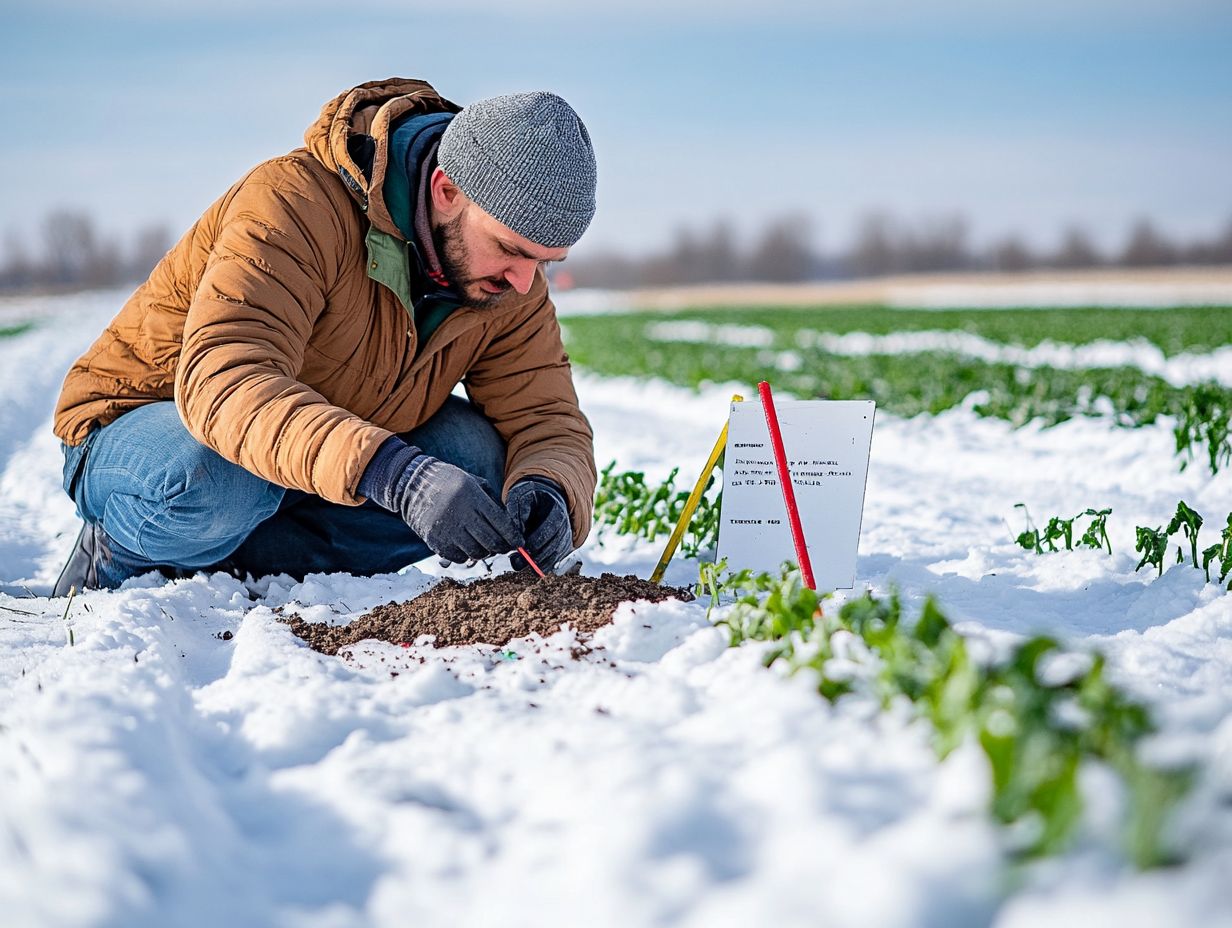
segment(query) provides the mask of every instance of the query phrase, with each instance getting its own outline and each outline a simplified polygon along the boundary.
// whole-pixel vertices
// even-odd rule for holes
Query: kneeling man
[[[459,108],[422,81],[395,79],[361,85],[331,100],[305,135],[305,146],[257,166],[218,199],[165,257],[66,377],[53,425],[64,446],[64,485],[85,525],[54,592],[113,586],[154,568],[173,576],[207,568],[255,575],[345,571],[363,575],[392,571],[432,554],[459,563],[524,547],[547,570],[586,538],[596,477],[591,429],[578,404],[543,268],[565,257],[595,215],[596,166],[588,131],[566,101],[545,92],[496,97]],[[461,382],[470,401],[450,394]]]

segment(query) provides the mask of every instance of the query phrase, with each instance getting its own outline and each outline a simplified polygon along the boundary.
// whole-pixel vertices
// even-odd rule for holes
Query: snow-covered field
[[[804,329],[796,333],[795,342],[802,349],[816,349],[837,356],[900,355],[939,352],[985,362],[1011,364],[1024,368],[1045,367],[1076,370],[1093,368],[1133,366],[1177,386],[1213,381],[1226,386],[1232,385],[1232,345],[1201,353],[1181,353],[1170,357],[1146,339],[1127,341],[1103,340],[1077,345],[1046,341],[1030,348],[999,343],[971,333],[951,330],[905,332],[886,335],[853,332],[841,334]],[[646,337],[657,341],[718,344],[739,347],[769,348],[775,344],[777,334],[765,325],[717,324],[685,319],[647,324]],[[779,369],[799,369],[803,362],[799,353],[789,349],[778,352],[775,362]]]
[[[281,605],[318,619],[350,614],[424,590],[433,578],[416,570],[369,579],[330,575],[246,585],[218,574],[163,585],[150,579],[73,600],[68,647],[63,601],[45,598],[77,527],[59,484],[60,454],[48,424],[62,374],[119,305],[117,293],[51,300],[52,321],[0,344],[0,926],[435,925],[1232,926],[1232,596],[1188,566],[1134,574],[1133,526],[1164,523],[1180,498],[1220,522],[1232,508],[1232,474],[1177,473],[1168,424],[1124,431],[1094,419],[1017,431],[959,408],[935,418],[877,419],[860,551],[859,580],[879,591],[897,583],[913,606],[931,591],[966,633],[995,640],[1045,629],[1108,654],[1115,679],[1154,708],[1164,731],[1151,748],[1161,756],[1199,760],[1206,773],[1176,823],[1191,859],[1184,867],[1138,874],[1113,854],[1118,792],[1097,769],[1084,782],[1089,813],[1077,846],[1063,857],[1025,868],[1010,866],[987,812],[987,772],[979,750],[965,747],[938,764],[925,727],[854,698],[827,705],[806,681],[763,669],[759,647],[730,648],[698,604],[625,605],[580,660],[571,657],[572,632],[513,643],[514,660],[492,648],[363,647],[349,664],[306,649],[274,616]],[[700,465],[727,411],[728,385],[697,395],[659,384],[579,377],[579,392],[597,433],[597,459],[659,475]],[[1112,557],[1088,550],[1037,557],[1012,545],[1020,500],[1038,517],[1111,506]],[[649,574],[658,546],[589,543],[582,553],[587,569]],[[667,581],[691,582],[696,565],[677,561]]]

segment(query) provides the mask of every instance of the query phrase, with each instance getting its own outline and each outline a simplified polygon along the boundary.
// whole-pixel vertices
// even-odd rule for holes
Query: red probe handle
[[[774,404],[771,388],[768,382],[762,381],[757,385],[766,419],[788,516],[792,537],[803,581],[809,589],[815,590],[816,586],[800,519],[778,419]]]

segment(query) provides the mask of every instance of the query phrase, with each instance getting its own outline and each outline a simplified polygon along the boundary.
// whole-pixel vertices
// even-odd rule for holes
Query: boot
[[[53,589],[52,596],[57,597],[67,596],[71,587],[75,587],[78,592],[99,588],[99,565],[111,559],[107,544],[108,539],[101,526],[95,523],[86,522],[81,529],[67,562],[60,574]]]

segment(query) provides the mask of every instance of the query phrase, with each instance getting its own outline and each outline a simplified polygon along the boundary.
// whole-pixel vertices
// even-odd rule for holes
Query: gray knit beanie
[[[438,149],[438,165],[462,192],[490,215],[523,237],[547,248],[570,247],[580,239],[595,214],[596,166],[589,133],[574,110],[560,97],[547,91],[507,95],[481,100],[464,107],[447,126]]]

